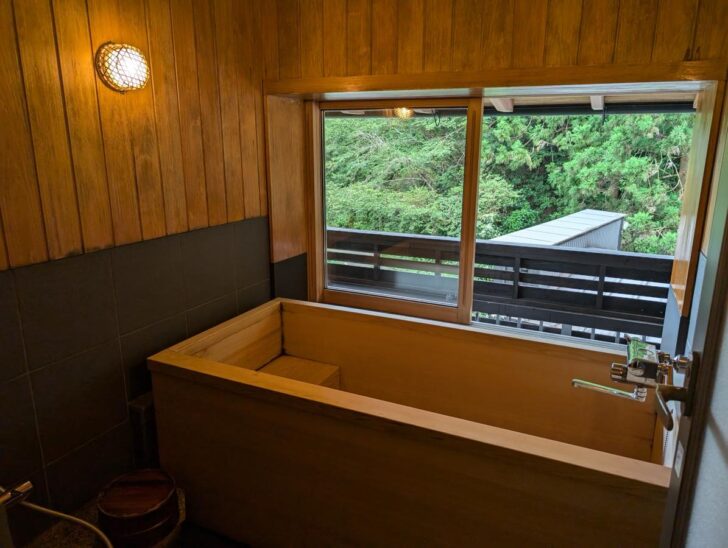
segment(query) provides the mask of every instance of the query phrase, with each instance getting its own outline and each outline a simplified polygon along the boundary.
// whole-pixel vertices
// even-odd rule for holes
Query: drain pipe
[[[17,504],[38,512],[60,519],[66,520],[86,528],[98,536],[107,548],[114,548],[108,537],[98,528],[92,524],[76,517],[25,501],[33,487],[31,481],[27,481],[15,487],[7,490],[0,486],[0,547],[10,547],[14,546],[11,536],[7,516],[7,508]]]

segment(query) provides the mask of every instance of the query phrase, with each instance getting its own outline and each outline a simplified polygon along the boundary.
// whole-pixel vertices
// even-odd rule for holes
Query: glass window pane
[[[458,294],[459,260],[467,114],[464,108],[402,108],[374,110],[324,111],[323,122],[326,247],[326,283],[328,288],[418,300],[456,306]]]
[[[523,114],[484,116],[476,229],[473,321],[611,342],[623,342],[626,334],[659,344],[666,306],[695,115],[691,112],[594,115],[587,106],[587,115],[531,115]]]

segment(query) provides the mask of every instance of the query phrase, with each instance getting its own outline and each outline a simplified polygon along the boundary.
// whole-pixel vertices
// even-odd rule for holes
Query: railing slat
[[[662,324],[658,323],[633,319],[603,317],[577,312],[540,308],[531,304],[525,305],[487,301],[476,299],[473,304],[474,311],[492,314],[498,314],[506,316],[528,318],[533,320],[607,330],[619,332],[624,332],[655,337],[660,337],[662,329]]]

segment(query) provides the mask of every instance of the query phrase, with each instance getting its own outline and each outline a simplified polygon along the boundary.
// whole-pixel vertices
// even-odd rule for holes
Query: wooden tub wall
[[[486,540],[502,545],[656,545],[670,471],[660,466],[338,390],[256,372],[276,351],[289,350],[336,362],[335,354],[321,355],[297,345],[316,338],[315,332],[338,314],[328,307],[275,301],[151,358],[162,465],[173,473],[188,495],[190,519],[238,540],[263,545],[301,543],[316,545],[363,544],[392,545],[477,545]],[[376,391],[377,382],[360,379],[348,363],[341,367],[341,381],[347,390],[369,381]],[[311,312],[306,333],[300,331],[305,309]],[[407,324],[405,338],[423,328]],[[347,344],[336,335],[326,345]],[[376,334],[357,324],[360,334]],[[222,364],[209,358],[228,360]]]
[[[658,423],[651,392],[646,403],[631,402],[572,387],[571,380],[579,377],[610,385],[609,366],[613,361],[624,361],[624,356],[594,349],[492,334],[480,328],[443,326],[426,320],[407,319],[370,312],[348,310],[322,305],[282,301],[283,352],[289,355],[339,366],[343,390],[401,404],[620,455],[649,461],[653,460],[653,441]]]
[[[339,367],[340,389],[358,394],[637,459],[660,462],[662,448],[659,425],[650,392],[646,403],[630,402],[571,387],[571,378],[579,377],[609,384],[609,363],[622,360],[623,356],[603,351],[489,333],[480,328],[452,327],[438,323],[287,300],[276,300],[172,347],[175,351],[249,369],[259,370],[282,354]]]

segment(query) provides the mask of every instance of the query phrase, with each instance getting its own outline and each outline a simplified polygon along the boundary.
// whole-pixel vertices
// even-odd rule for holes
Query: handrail
[[[608,258],[617,257],[632,264],[642,265],[646,268],[654,269],[656,265],[661,270],[671,270],[673,258],[672,256],[612,250],[604,250],[589,248],[578,248],[547,246],[528,244],[514,244],[510,242],[499,242],[492,240],[476,239],[476,253],[481,254],[516,255],[521,256],[526,249],[530,257],[542,257],[547,255],[551,258],[555,257],[566,260],[570,259],[575,262],[585,260],[596,263],[605,256]],[[345,237],[348,242],[359,242],[389,244],[401,243],[405,241],[421,241],[430,244],[435,243],[455,251],[459,250],[459,238],[453,237],[352,229],[327,227],[327,234],[330,240],[331,235],[337,237],[336,242]]]

